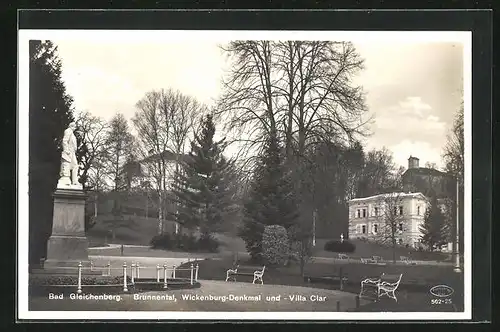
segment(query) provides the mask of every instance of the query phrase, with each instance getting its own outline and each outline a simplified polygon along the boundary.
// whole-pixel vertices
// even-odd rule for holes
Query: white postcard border
[[[472,253],[471,195],[472,175],[472,44],[472,33],[468,31],[222,31],[146,30],[22,30],[18,31],[18,114],[18,218],[17,228],[18,245],[17,278],[18,288],[17,307],[19,319],[54,320],[83,319],[101,319],[130,320],[132,314],[134,320],[160,319],[171,320],[340,320],[462,320],[472,319],[472,267],[471,263]],[[29,217],[28,205],[29,123],[29,39],[50,40],[82,40],[124,42],[183,42],[190,40],[217,41],[221,42],[238,39],[271,40],[281,39],[286,40],[331,40],[359,42],[396,42],[400,43],[431,42],[458,42],[463,44],[464,54],[464,133],[465,137],[464,206],[464,312],[284,312],[194,312],[163,312],[68,311],[28,311],[28,260]]]

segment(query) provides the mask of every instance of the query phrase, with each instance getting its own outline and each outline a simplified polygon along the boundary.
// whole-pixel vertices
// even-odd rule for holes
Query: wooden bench
[[[378,263],[377,260],[376,260],[372,258],[360,258],[362,263],[365,264],[374,264]]]
[[[392,275],[383,273],[380,277],[372,278],[366,278],[361,281],[361,288],[359,296],[363,296],[365,292],[367,287],[371,287],[376,289],[377,295],[377,299],[385,295],[393,299],[397,302],[395,292],[399,286],[403,274],[396,275]]]
[[[250,276],[254,277],[252,282],[254,285],[256,281],[260,281],[261,284],[263,284],[263,277],[265,270],[265,266],[263,266],[261,270],[255,270],[255,266],[242,266],[238,265],[234,268],[226,270],[226,281],[232,280],[236,282],[236,276]]]

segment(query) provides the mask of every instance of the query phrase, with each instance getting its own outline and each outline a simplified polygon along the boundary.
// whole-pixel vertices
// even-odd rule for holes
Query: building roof
[[[394,193],[390,193],[380,194],[372,196],[360,198],[355,198],[350,200],[349,203],[354,203],[373,200],[378,199],[384,199],[392,197],[409,198],[417,198],[426,199],[426,198],[423,194],[419,192],[415,193],[393,192]]]
[[[431,175],[438,176],[450,176],[450,175],[444,172],[431,168],[421,167],[417,167],[419,168],[411,168],[407,169],[403,175],[404,176],[408,174]]]

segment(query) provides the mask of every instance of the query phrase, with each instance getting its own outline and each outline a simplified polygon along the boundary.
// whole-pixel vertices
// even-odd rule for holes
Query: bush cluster
[[[262,253],[263,257],[268,264],[284,264],[288,259],[290,255],[288,234],[286,230],[283,226],[277,225],[271,225],[265,227],[262,239]]]
[[[356,245],[346,240],[342,241],[338,240],[331,240],[327,242],[326,242],[324,246],[324,250],[326,251],[342,253],[351,253],[355,251]]]
[[[177,250],[189,252],[217,252],[220,244],[216,239],[209,235],[198,237],[192,235],[182,234],[172,234],[166,233],[161,235],[157,235],[153,237],[150,243],[152,248],[156,249],[171,250]]]

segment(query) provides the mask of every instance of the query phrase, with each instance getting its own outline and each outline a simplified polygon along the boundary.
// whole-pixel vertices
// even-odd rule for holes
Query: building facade
[[[395,235],[396,243],[400,245],[407,245],[417,248],[421,246],[420,241],[421,235],[420,226],[423,225],[425,212],[428,205],[428,199],[421,193],[393,193],[383,194],[362,198],[356,198],[349,201],[349,239],[364,239],[376,242],[388,242],[392,241],[392,224],[395,228]]]

